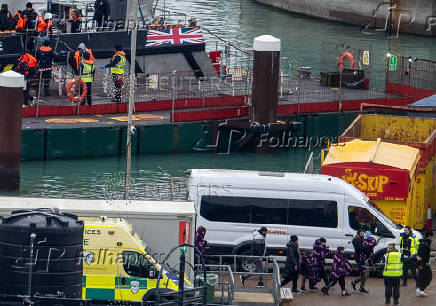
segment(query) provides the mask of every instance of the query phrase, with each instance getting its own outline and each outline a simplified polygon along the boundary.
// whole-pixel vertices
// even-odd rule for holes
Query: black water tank
[[[42,295],[64,293],[66,297],[80,298],[82,294],[82,283],[83,269],[81,257],[83,250],[83,222],[78,220],[77,216],[69,214],[64,214],[55,209],[39,209],[37,210],[30,210],[14,211],[9,217],[0,217],[0,294],[17,295],[15,294],[26,295],[28,291],[29,266],[32,268],[32,294],[38,293]],[[32,234],[36,235],[34,242],[33,261],[30,265],[30,243]]]

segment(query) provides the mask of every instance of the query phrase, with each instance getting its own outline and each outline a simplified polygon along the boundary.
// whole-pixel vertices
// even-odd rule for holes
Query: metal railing
[[[219,287],[221,292],[220,303],[218,304],[233,305],[235,286],[235,282],[233,272],[230,265],[225,265],[205,264],[205,266],[207,273],[212,273],[218,275],[218,281],[215,287]],[[200,276],[202,272],[201,269],[202,265],[198,264],[194,266],[197,268],[196,274]]]
[[[276,260],[274,258],[273,263],[273,278],[272,293],[275,305],[279,305],[280,301],[280,290],[281,284],[280,273],[280,269]]]
[[[217,260],[219,266],[226,264],[232,267],[232,273],[239,275],[247,274],[255,275],[270,276],[272,279],[272,286],[270,289],[275,304],[279,306],[280,296],[280,269],[275,257],[269,256],[238,255],[207,255],[206,258],[207,262],[216,262]],[[262,272],[255,272],[256,260],[260,260],[263,264],[262,265]]]
[[[223,76],[195,77],[192,71],[173,71],[165,73],[147,74],[137,74],[134,99],[136,103],[141,102],[156,103],[170,100],[173,106],[166,108],[174,113],[176,109],[185,108],[193,108],[202,109],[210,107],[229,106],[241,106],[235,102],[241,97],[250,97],[252,82],[252,68],[239,65],[225,68],[227,73]],[[279,90],[279,105],[297,104],[313,102],[329,102],[353,100],[381,99],[394,96],[377,89],[369,90],[357,90],[345,88],[336,88],[329,86],[320,86],[320,80],[314,77],[304,78],[294,75],[289,75],[289,71],[293,71],[289,66],[281,76]],[[38,106],[67,106],[76,105],[78,111],[73,114],[80,114],[80,106],[68,100],[65,91],[66,86],[74,78],[66,64],[58,64],[59,69],[54,71],[50,80],[50,87],[51,97],[44,97],[39,94],[43,88],[42,84],[43,80],[36,77],[28,82],[35,84],[31,88],[31,95],[39,98],[34,100]],[[92,86],[92,95],[93,105],[111,104],[116,90],[112,77],[108,70],[96,72]],[[121,89],[121,103],[127,102],[130,85],[126,76]],[[219,98],[226,97],[226,102],[211,105],[206,102],[210,98]],[[202,99],[202,103],[197,102],[190,104],[190,99]],[[185,103],[177,103],[179,99],[184,99]],[[64,109],[62,114],[66,115]]]

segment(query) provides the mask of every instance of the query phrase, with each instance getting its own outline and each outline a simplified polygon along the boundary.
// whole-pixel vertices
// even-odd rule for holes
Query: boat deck
[[[32,118],[23,118],[22,125],[22,130],[31,129],[54,129],[83,128],[126,126],[127,124],[127,118],[126,114],[107,114],[105,115],[91,115],[69,116],[46,117]],[[170,111],[154,111],[156,112],[140,113],[135,113],[132,120],[135,126],[140,126],[162,124],[167,124],[171,122],[170,117]]]
[[[212,78],[205,80],[179,76],[175,79],[166,79],[161,76],[158,83],[151,83],[150,79],[138,78],[134,98],[136,112],[160,111],[165,110],[174,113],[182,111],[201,111],[210,110],[217,107],[227,108],[242,107],[248,104],[252,83],[242,78],[236,79],[228,78],[224,79]],[[312,112],[317,112],[325,108],[330,103],[342,103],[353,102],[352,110],[358,110],[361,103],[366,103],[396,105],[407,105],[411,100],[386,93],[380,90],[368,89],[331,88],[320,84],[319,80],[312,78],[301,78],[295,76],[281,79],[279,99],[279,108],[286,105],[288,112],[295,112],[299,111],[291,107],[308,105]],[[30,107],[23,108],[23,117],[56,116],[101,115],[127,112],[128,90],[129,86],[125,83],[120,104],[111,101],[114,90],[111,79],[99,79],[93,84],[92,93],[92,106],[82,106],[68,100],[64,91],[62,83],[52,80],[50,86],[50,97],[41,96],[32,103]],[[32,89],[31,94],[37,95],[36,91]]]

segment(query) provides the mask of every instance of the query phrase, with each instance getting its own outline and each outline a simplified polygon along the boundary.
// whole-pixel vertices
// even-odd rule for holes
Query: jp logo
[[[365,34],[373,34],[376,32],[383,32],[389,34],[390,37],[395,38],[399,38],[399,33],[401,27],[405,29],[416,22],[416,15],[419,9],[414,11],[408,10],[403,9],[397,6],[396,2],[391,4],[386,2],[382,2],[377,5],[376,10],[373,10],[373,21],[370,23],[365,25],[361,28],[361,32]],[[384,18],[384,28],[377,28],[376,24],[381,22],[377,22],[377,18]]]
[[[139,290],[139,282],[137,281],[131,281],[130,286],[131,284],[131,290],[133,294],[136,294]]]

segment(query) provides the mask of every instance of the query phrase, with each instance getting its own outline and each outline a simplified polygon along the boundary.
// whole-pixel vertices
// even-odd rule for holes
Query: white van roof
[[[212,169],[191,169],[191,184],[196,185],[202,185],[209,186],[225,184],[229,187],[245,186],[246,187],[284,190],[286,187],[291,191],[317,191],[327,193],[335,193],[344,194],[354,198],[366,200],[366,196],[352,185],[336,177],[326,175],[297,173],[277,172],[254,171],[244,170]],[[262,184],[258,184],[261,180]]]
[[[87,199],[71,199],[49,198],[35,198],[13,197],[0,197],[0,215],[10,214],[9,210],[26,209],[51,208],[57,208],[64,212],[73,213],[82,216],[112,216],[116,215],[121,217],[134,215],[146,218],[152,216],[162,216],[195,215],[195,209],[192,202],[153,201],[131,200],[109,200]]]

